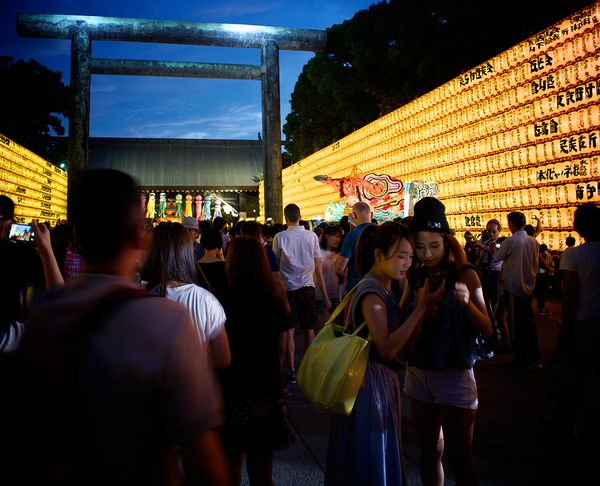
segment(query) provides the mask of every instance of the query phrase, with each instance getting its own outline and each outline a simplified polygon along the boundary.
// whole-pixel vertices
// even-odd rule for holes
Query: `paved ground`
[[[506,365],[515,356],[500,354],[489,360],[479,362],[476,369],[480,403],[475,433],[475,448],[479,474],[483,486],[522,486],[563,484],[572,485],[598,484],[597,479],[591,480],[586,473],[591,472],[592,457],[597,460],[599,451],[584,450],[571,443],[564,443],[543,429],[539,418],[547,409],[543,380],[544,369],[524,372]],[[328,437],[329,417],[315,409],[302,395],[296,386],[292,384],[293,397],[287,400],[290,411],[297,433],[295,444],[289,449],[277,453],[274,468],[274,480],[276,485],[307,486],[323,484]],[[409,484],[420,485],[417,465],[418,457],[414,428],[407,403],[403,403],[403,441]],[[542,353],[542,362],[546,361],[554,348],[558,334],[559,304],[550,300],[548,304],[551,315],[536,318]],[[447,471],[446,484],[453,484],[451,473]],[[301,350],[301,341],[296,347]],[[245,477],[243,484],[249,484]]]

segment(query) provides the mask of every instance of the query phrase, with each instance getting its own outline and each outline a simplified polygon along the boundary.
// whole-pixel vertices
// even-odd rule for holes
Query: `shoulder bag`
[[[365,339],[358,334],[366,325],[365,321],[352,332],[348,331],[348,319],[344,326],[333,323],[337,317],[349,303],[356,287],[345,296],[307,350],[303,358],[297,373],[297,384],[302,391],[313,404],[318,409],[346,416],[351,414],[359,391],[363,383],[369,356],[370,347],[372,342],[370,336]]]

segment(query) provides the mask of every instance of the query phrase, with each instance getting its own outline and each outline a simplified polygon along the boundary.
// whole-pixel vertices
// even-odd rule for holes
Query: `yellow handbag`
[[[348,332],[348,319],[344,326],[333,323],[336,318],[348,304],[355,289],[351,290],[340,303],[322,329],[307,349],[301,363],[296,376],[298,386],[307,397],[318,409],[342,415],[350,415],[354,406],[359,390],[363,383],[369,356],[370,347],[372,342],[370,336],[366,339],[357,334],[366,326],[365,321],[352,332]]]

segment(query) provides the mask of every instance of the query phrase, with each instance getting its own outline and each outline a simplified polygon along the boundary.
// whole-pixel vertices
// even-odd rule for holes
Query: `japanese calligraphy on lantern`
[[[483,77],[493,73],[494,72],[494,68],[492,64],[488,62],[488,63],[480,66],[466,74],[465,74],[460,77],[460,81],[461,85],[467,85],[472,82],[478,79],[482,79]]]
[[[572,230],[572,214],[579,203],[598,200],[598,168],[600,124],[600,1],[591,5],[419,98],[380,118],[284,170],[282,175],[284,204],[294,202],[300,206],[305,218],[323,214],[327,205],[339,201],[339,195],[314,178],[325,173],[332,180],[347,177],[353,167],[360,167],[361,173],[385,174],[404,183],[408,181],[429,181],[436,185],[438,197],[444,202],[452,225],[460,236],[466,230],[483,229],[488,218],[495,218],[506,223],[506,214],[513,209],[523,211],[528,219],[534,214],[541,217],[543,230],[539,240],[559,244]]]
[[[53,225],[59,218],[66,219],[67,195],[67,177],[66,173],[35,154],[15,143],[7,137],[0,135],[0,193],[9,196],[15,204],[15,219],[19,222],[28,222],[34,219],[51,222]]]

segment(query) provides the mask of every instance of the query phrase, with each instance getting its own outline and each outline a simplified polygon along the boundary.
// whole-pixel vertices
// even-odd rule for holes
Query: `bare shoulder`
[[[368,292],[360,297],[361,301],[360,303],[363,313],[366,317],[370,315],[379,314],[385,310],[385,302],[381,296],[373,292]]]
[[[479,277],[474,268],[468,267],[462,273],[459,279],[459,281],[467,285],[468,289],[475,289],[481,286],[481,282]]]

